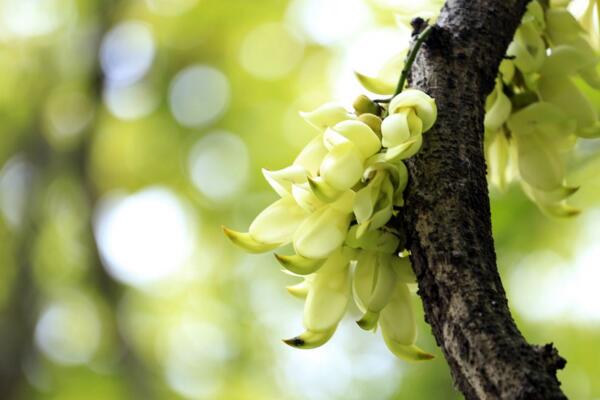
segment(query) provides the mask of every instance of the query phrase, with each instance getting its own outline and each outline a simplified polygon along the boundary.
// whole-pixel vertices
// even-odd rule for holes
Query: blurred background
[[[419,346],[437,355],[431,363],[412,365],[393,358],[379,337],[356,328],[352,311],[327,346],[311,351],[294,350],[279,340],[301,333],[302,302],[289,296],[284,288],[296,279],[282,273],[271,255],[247,255],[230,244],[221,233],[221,224],[243,231],[256,214],[276,197],[261,177],[260,168],[278,169],[286,165],[315,132],[297,114],[333,99],[349,105],[361,90],[352,71],[374,74],[382,63],[405,47],[410,32],[398,26],[386,0],[0,0],[0,399],[458,399],[445,362],[425,324],[420,322]],[[566,220],[548,219],[514,185],[505,193],[492,192],[493,223],[499,262],[514,316],[528,339],[535,343],[554,342],[569,364],[558,376],[572,399],[600,399],[600,191],[598,143],[582,140],[570,162],[570,183],[582,185],[573,202],[584,210],[580,216]],[[600,94],[586,90],[600,111]],[[422,321],[421,304],[414,302]]]

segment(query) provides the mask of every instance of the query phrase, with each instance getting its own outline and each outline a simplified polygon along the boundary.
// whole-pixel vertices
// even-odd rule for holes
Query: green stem
[[[406,60],[399,79],[398,84],[394,93],[390,98],[380,99],[374,99],[373,101],[376,103],[388,103],[398,94],[402,91],[405,85],[409,73],[416,58],[416,56],[420,48],[431,32],[433,27],[434,26],[430,25],[425,28],[417,37],[407,56]]]
[[[412,66],[416,58],[416,56],[420,48],[431,32],[434,25],[429,25],[418,35],[414,43],[409,52],[403,69],[401,73],[399,81],[395,91],[394,96],[402,92]]]

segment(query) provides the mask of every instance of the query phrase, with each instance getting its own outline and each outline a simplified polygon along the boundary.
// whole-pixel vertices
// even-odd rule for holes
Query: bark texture
[[[428,323],[451,368],[455,384],[467,399],[565,399],[555,372],[566,364],[552,345],[536,346],[528,344],[517,328],[510,314],[504,290],[498,273],[492,233],[483,144],[484,100],[491,90],[501,61],[524,12],[528,0],[448,0],[431,34],[421,49],[411,72],[410,86],[421,89],[435,98],[440,113],[433,129],[425,134],[423,149],[409,162],[410,182],[406,192],[405,221],[413,263]]]

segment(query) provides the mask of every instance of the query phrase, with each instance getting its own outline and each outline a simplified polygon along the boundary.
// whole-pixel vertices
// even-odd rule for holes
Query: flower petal
[[[314,110],[309,112],[300,112],[301,117],[305,119],[310,124],[319,130],[323,130],[334,125],[339,122],[352,118],[351,114],[343,107],[335,103],[325,103]]]
[[[306,183],[307,172],[301,165],[293,165],[280,170],[272,171],[266,169],[262,169],[263,175],[272,188],[282,197],[288,196],[292,194],[292,184]]]
[[[304,309],[304,317],[303,322],[306,329],[311,331],[318,332],[327,331],[336,326],[344,315],[350,298],[350,286],[349,261],[339,247],[327,260],[316,274],[310,288],[306,301]]]
[[[382,143],[384,147],[394,147],[400,145],[410,138],[410,132],[407,113],[402,112],[390,115],[383,120],[381,128],[382,134]]]
[[[419,90],[413,89],[406,89],[391,100],[389,107],[389,113],[392,114],[396,113],[403,108],[413,108],[418,116],[423,122],[423,132],[425,132],[433,126],[437,117],[437,109],[435,101],[425,93]]]
[[[284,197],[273,203],[259,214],[250,225],[249,232],[252,238],[259,242],[285,244],[291,241],[296,230],[307,217],[307,213],[297,205],[292,197]]]
[[[328,154],[324,158],[320,168],[320,173],[324,181],[335,189],[344,191],[354,186],[361,178],[364,168],[364,160],[363,156],[352,142],[346,142],[334,146]]]
[[[293,162],[293,165],[298,165],[304,168],[311,176],[316,176],[322,161],[328,152],[327,148],[323,145],[323,135],[321,134],[311,140],[303,149]]]
[[[346,236],[351,217],[351,214],[346,214],[334,209],[329,205],[327,205],[316,211],[305,219],[298,228],[294,236],[293,242],[296,253],[308,258],[312,258],[319,259],[328,257],[330,253],[342,244]]]
[[[285,268],[289,271],[295,274],[300,275],[307,275],[311,274],[315,272],[322,266],[326,259],[312,259],[304,257],[300,255],[295,255],[287,256],[275,254],[277,261]]]
[[[336,124],[332,129],[340,134],[352,142],[364,156],[365,158],[369,157],[378,152],[381,147],[381,141],[375,132],[364,122],[357,120],[348,120]],[[325,137],[327,137],[327,132],[325,132]]]
[[[248,233],[244,232],[238,232],[230,229],[223,226],[222,228],[226,236],[235,244],[249,252],[254,253],[261,253],[269,251],[281,246],[283,244],[277,243],[263,243],[256,240]]]

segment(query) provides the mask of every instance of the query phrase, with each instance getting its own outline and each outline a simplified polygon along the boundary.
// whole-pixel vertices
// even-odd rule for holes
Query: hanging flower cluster
[[[305,332],[284,342],[298,348],[313,348],[325,344],[334,333],[352,297],[363,315],[357,324],[365,330],[373,330],[379,326],[387,346],[397,356],[412,360],[428,359],[433,357],[415,346],[416,324],[411,307],[407,284],[415,282],[401,233],[386,225],[403,205],[403,193],[409,177],[403,160],[412,156],[420,149],[423,133],[430,129],[436,120],[437,110],[434,100],[421,91],[408,89],[393,97],[387,106],[380,106],[364,96],[359,96],[354,105],[355,112],[351,113],[336,104],[326,104],[311,112],[301,114],[320,133],[307,144],[290,166],[277,171],[263,170],[265,178],[280,198],[259,214],[244,233],[224,228],[226,235],[236,244],[250,252],[267,252],[291,243],[295,253],[291,255],[274,254],[278,261],[289,273],[304,277],[302,282],[287,289],[292,295],[305,299],[304,320]]]
[[[507,53],[508,59],[503,61],[494,91],[487,99],[485,120],[486,148],[491,183],[502,189],[512,180],[518,180],[524,192],[545,213],[555,216],[574,216],[580,211],[567,204],[566,200],[579,189],[568,186],[565,181],[565,158],[573,152],[578,138],[594,138],[600,136],[600,124],[596,110],[572,80],[577,77],[592,87],[600,89],[600,79],[596,67],[600,58],[591,45],[588,34],[569,11],[561,6],[544,7],[539,1],[531,1]],[[595,1],[590,1],[590,11]]]

